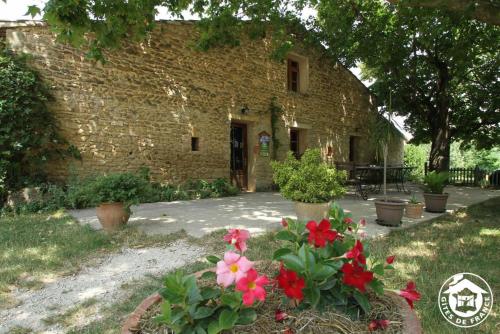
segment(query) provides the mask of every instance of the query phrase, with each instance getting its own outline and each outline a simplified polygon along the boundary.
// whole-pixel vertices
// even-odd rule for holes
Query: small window
[[[300,76],[299,69],[299,62],[296,61],[291,59],[288,59],[288,90],[296,92],[299,92],[299,80]]]
[[[358,138],[355,136],[350,136],[349,141],[349,161],[352,162],[357,161],[358,159],[357,153],[358,147]]]
[[[192,137],[191,140],[191,151],[199,151],[199,138],[197,137]]]

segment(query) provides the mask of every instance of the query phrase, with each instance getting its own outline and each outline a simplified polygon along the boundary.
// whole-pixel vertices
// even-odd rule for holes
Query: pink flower
[[[229,244],[234,245],[237,250],[241,252],[245,252],[247,248],[246,244],[246,240],[248,240],[250,236],[250,235],[249,231],[242,229],[243,230],[237,229],[230,229],[229,231],[228,229],[228,234],[224,236],[224,241],[225,241]]]
[[[288,314],[283,311],[279,309],[276,309],[275,314],[275,321],[280,322],[288,318]]]
[[[387,329],[391,322],[388,320],[372,320],[369,325],[368,327],[369,331],[374,331],[380,329],[384,330]]]
[[[288,223],[286,219],[284,218],[282,218],[281,225],[284,227],[288,227]]]
[[[242,297],[244,305],[249,306],[253,305],[255,299],[262,301],[264,301],[266,297],[266,292],[264,286],[270,283],[269,279],[265,275],[259,276],[256,270],[252,268],[253,269],[249,269],[246,275],[238,280],[236,284],[236,290],[244,293]]]
[[[344,223],[348,224],[352,224],[353,223],[353,219],[349,217],[345,217],[344,219]]]
[[[366,226],[366,219],[365,218],[361,218],[358,224],[362,226]]]
[[[226,287],[238,281],[253,267],[253,263],[245,257],[233,252],[229,251],[224,254],[224,260],[219,261],[217,264],[216,275],[217,273],[217,283]]]
[[[359,237],[362,239],[366,239],[368,235],[366,232],[361,232],[360,234],[359,232]]]

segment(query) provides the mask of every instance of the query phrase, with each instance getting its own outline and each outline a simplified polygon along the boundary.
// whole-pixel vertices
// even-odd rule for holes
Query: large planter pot
[[[128,212],[125,208],[123,203],[115,202],[113,203],[103,203],[96,209],[98,218],[102,226],[105,231],[115,231],[120,227],[126,224],[130,216]]]
[[[422,217],[424,205],[421,203],[408,203],[406,206],[405,212],[405,216],[409,218],[415,219],[419,219]]]
[[[423,333],[420,321],[417,316],[416,312],[412,309],[409,306],[404,299],[393,292],[386,292],[386,295],[390,297],[397,306],[402,317],[402,321],[403,327],[402,334],[421,334]],[[134,334],[140,328],[139,324],[143,316],[152,308],[157,304],[161,303],[163,299],[158,293],[154,293],[142,301],[130,315],[125,320],[123,324],[121,334]],[[199,278],[206,270],[195,273],[195,276]]]
[[[391,200],[379,200],[375,201],[376,210],[377,216],[377,223],[387,226],[400,226],[401,222],[404,212],[406,206],[406,202],[401,200],[389,199]]]
[[[446,193],[442,194],[424,193],[423,196],[424,196],[425,204],[425,210],[429,212],[437,213],[441,213],[446,211],[446,207],[447,201],[449,194]]]
[[[318,222],[325,218],[328,218],[329,215],[330,203],[314,203],[294,202],[294,209],[298,220],[304,221],[308,221],[313,220]]]

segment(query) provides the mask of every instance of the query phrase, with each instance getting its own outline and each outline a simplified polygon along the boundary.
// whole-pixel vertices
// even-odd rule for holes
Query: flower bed
[[[370,258],[361,241],[355,238],[357,230],[362,221],[357,224],[338,207],[333,207],[328,221],[302,223],[287,218],[282,221],[284,229],[276,234],[276,238],[285,246],[274,253],[274,262],[250,261],[244,254],[249,233],[244,230],[231,230],[224,239],[229,247],[222,260],[212,255],[206,258],[216,265],[216,269],[206,271],[197,275],[170,274],[165,281],[165,288],[159,291],[161,296],[154,296],[144,302],[127,321],[123,333],[155,333],[205,333],[214,334],[223,332],[244,333],[259,333],[282,332],[290,334],[304,331],[308,333],[355,333],[380,330],[396,333],[418,333],[422,331],[413,311],[413,302],[419,300],[420,296],[413,282],[409,282],[406,289],[396,291],[385,289],[382,279],[386,271],[392,270],[393,256],[381,261]],[[408,304],[401,303],[405,298]]]

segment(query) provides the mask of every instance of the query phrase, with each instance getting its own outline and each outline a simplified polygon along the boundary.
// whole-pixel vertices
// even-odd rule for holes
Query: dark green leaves
[[[213,264],[215,264],[220,261],[221,261],[221,259],[215,256],[211,255],[210,255],[206,257],[207,261],[208,261]]]
[[[282,255],[281,259],[284,263],[286,267],[287,268],[293,271],[300,273],[304,271],[305,269],[305,262],[300,258],[296,255],[292,254],[287,254],[283,256]]]

